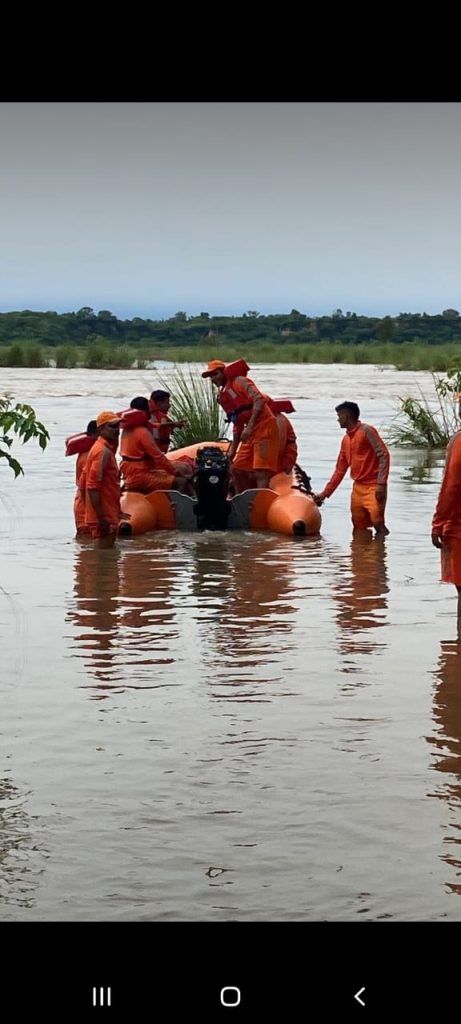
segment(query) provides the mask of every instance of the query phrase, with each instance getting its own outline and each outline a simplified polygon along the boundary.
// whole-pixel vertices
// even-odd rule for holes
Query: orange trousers
[[[375,527],[384,523],[384,516],[386,501],[379,505],[375,495],[377,484],[359,484],[354,481],[351,497],[351,516],[354,527],[366,529],[366,528]]]
[[[461,586],[461,538],[453,536],[449,534],[443,534],[443,546],[441,550],[441,578],[443,582],[451,583],[457,586]]]
[[[232,463],[232,467],[238,470],[250,471],[255,470],[266,470],[275,473],[277,470],[279,454],[279,433],[277,421],[274,416],[270,421],[265,420],[260,426],[256,425],[252,440],[247,442],[242,442],[237,450],[237,454]]]
[[[149,471],[147,470],[127,471],[124,466],[123,472],[125,483],[126,491],[134,491],[142,493],[148,493],[157,490],[168,490],[172,488],[174,478],[173,474],[169,475],[165,470],[155,470]]]

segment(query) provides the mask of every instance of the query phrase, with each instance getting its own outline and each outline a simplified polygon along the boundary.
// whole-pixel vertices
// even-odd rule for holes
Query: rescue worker
[[[441,580],[455,585],[458,593],[457,616],[458,636],[461,640],[461,429],[454,434],[447,446],[444,472],[437,502],[432,522],[431,539],[434,546],[441,551]],[[459,406],[459,412],[461,417],[461,400]]]
[[[278,427],[279,437],[279,452],[278,463],[276,473],[284,473],[290,475],[297,461],[298,452],[296,435],[291,423],[287,416],[283,413],[275,413]],[[240,444],[239,455],[247,451],[250,447],[247,441]],[[256,487],[256,480],[253,473],[251,483],[246,486]]]
[[[115,455],[119,439],[120,416],[110,411],[102,411],[96,419],[98,436],[88,454],[85,470],[86,499],[85,506],[85,523],[99,547],[112,547],[115,542],[121,517],[119,471]]]
[[[226,366],[222,360],[211,360],[208,364],[207,370],[202,373],[202,378],[210,378],[212,384],[219,388],[217,400],[229,417],[233,425],[233,439],[228,453],[234,485],[237,493],[252,487],[254,480],[257,488],[265,488],[269,486],[269,480],[277,471],[279,456],[279,433],[276,417],[269,408],[268,399],[247,376],[239,375],[229,378],[226,374]]]
[[[360,410],[355,402],[346,401],[336,406],[337,419],[341,428],[347,430],[342,442],[334,473],[322,491],[313,495],[317,505],[321,506],[324,500],[332,495],[341,482],[348,468],[353,482],[351,501],[351,514],[354,530],[374,528],[377,534],[386,535],[390,532],[385,524],[385,509],[387,497],[387,485],[390,463],[389,451],[375,427],[360,421]]]
[[[73,507],[76,530],[76,536],[79,537],[90,534],[90,530],[85,523],[85,468],[89,452],[90,450],[78,453],[76,464],[76,481],[77,491],[75,495]],[[88,437],[93,437],[95,442],[98,435],[96,420],[90,420],[85,431]]]
[[[121,462],[121,470],[125,483],[126,490],[147,493],[157,490],[167,490],[174,489],[191,496],[195,493],[192,483],[193,472],[190,466],[169,460],[160,450],[153,438],[149,423],[149,404],[147,398],[139,396],[131,401],[130,408],[140,410],[146,414],[146,421],[144,425],[122,430],[120,450]]]
[[[151,393],[149,403],[150,417],[150,421],[153,425],[152,436],[163,454],[167,453],[170,444],[172,431],[176,428],[185,426],[186,420],[173,421],[168,414],[170,406],[170,393],[161,389],[157,389]]]

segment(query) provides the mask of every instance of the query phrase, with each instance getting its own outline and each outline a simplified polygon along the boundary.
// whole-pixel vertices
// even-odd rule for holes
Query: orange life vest
[[[97,435],[90,435],[84,432],[67,437],[65,441],[65,455],[69,456],[89,451],[97,438]]]
[[[242,404],[242,398],[235,391],[232,387],[232,377],[220,390],[217,397],[218,402],[227,414],[228,422],[236,422],[237,416],[241,425],[249,421],[253,407],[253,403]],[[265,395],[267,405],[271,412],[275,415],[280,412],[291,412],[296,411],[290,399],[273,399],[269,396]],[[227,374],[227,366],[223,372]]]
[[[131,408],[118,413],[117,415],[121,417],[120,425],[121,429],[132,429],[138,426],[149,426],[149,414],[143,411],[143,410]]]

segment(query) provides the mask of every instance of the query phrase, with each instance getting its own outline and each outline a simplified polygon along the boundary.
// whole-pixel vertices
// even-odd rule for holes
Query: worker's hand
[[[322,505],[325,499],[325,496],[321,493],[315,494],[317,493],[312,493],[312,497],[316,505],[319,507]]]
[[[245,426],[240,436],[240,441],[242,442],[246,442],[250,440],[252,435],[252,431],[248,429],[248,426]]]
[[[443,546],[443,536],[441,530],[432,530],[431,536],[432,544],[437,548],[441,549]]]

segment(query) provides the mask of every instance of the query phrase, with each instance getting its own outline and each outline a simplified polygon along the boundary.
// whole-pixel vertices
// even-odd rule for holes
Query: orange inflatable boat
[[[121,520],[120,536],[132,536],[161,529],[180,529],[194,531],[207,529],[271,531],[292,536],[305,536],[320,533],[321,514],[310,494],[306,493],[297,475],[280,473],[270,479],[270,488],[248,490],[227,499],[228,467],[226,453],[229,447],[229,441],[217,442],[204,442],[169,452],[168,457],[173,461],[194,460],[196,470],[195,481],[198,495],[195,499],[173,490],[152,492],[146,495],[135,492],[124,492],[121,501],[122,512],[130,514],[130,520]]]

